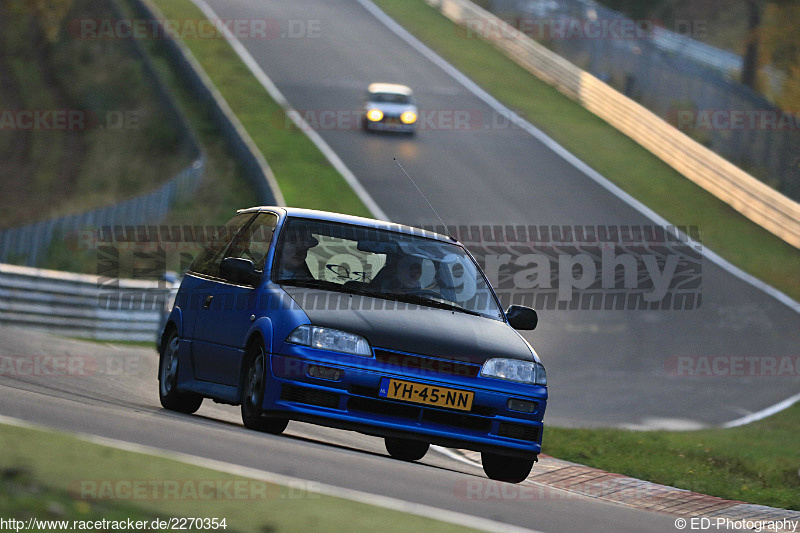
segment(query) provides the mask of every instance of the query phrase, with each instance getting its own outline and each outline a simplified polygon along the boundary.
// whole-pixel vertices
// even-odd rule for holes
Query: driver
[[[403,292],[413,291],[421,289],[420,279],[422,272],[422,265],[420,260],[414,257],[407,256],[403,258],[397,263],[395,276],[397,287],[394,288]]]
[[[420,279],[422,274],[422,264],[420,259],[416,257],[407,255],[392,255],[373,281],[372,285],[384,292],[413,292],[421,289]]]
[[[306,262],[308,250],[318,245],[319,241],[312,235],[308,227],[302,226],[298,226],[289,228],[283,243],[278,276],[278,280],[300,279],[301,280],[315,280]]]

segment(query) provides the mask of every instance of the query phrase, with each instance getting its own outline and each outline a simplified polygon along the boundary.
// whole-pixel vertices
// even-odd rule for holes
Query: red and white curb
[[[541,454],[538,462],[524,484],[539,487],[527,493],[530,498],[568,499],[570,495],[601,500],[639,509],[688,518],[703,517],[715,522],[717,518],[735,521],[774,523],[800,523],[800,512],[730,500],[641,480],[562,460]],[[480,467],[480,453],[466,450],[449,450],[448,454],[438,447],[437,450],[453,457],[460,456],[464,461]],[[472,496],[477,498],[508,497],[525,498],[519,491],[510,494],[473,491]],[[784,531],[765,529],[761,531]]]

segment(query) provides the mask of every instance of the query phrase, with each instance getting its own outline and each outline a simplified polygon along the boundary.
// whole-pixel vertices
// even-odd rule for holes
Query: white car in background
[[[365,131],[375,130],[380,131],[395,131],[402,132],[412,135],[414,134],[418,117],[418,110],[413,98],[413,91],[405,85],[384,83],[371,83],[368,88],[364,104],[364,115],[362,119],[362,126]]]

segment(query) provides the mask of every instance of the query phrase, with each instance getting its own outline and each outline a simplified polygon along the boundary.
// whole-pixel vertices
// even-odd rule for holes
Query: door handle
[[[208,295],[210,296],[207,296],[204,302],[203,307],[205,309],[209,309],[212,301],[213,299],[213,295]]]

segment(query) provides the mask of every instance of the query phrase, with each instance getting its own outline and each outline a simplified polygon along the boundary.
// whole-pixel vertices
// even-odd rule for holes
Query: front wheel
[[[504,456],[486,452],[482,452],[481,456],[483,468],[487,476],[491,479],[513,483],[519,483],[527,478],[536,459],[512,457]]]
[[[413,461],[418,460],[425,456],[429,448],[429,443],[407,439],[399,438],[385,437],[385,446],[388,452],[393,458],[406,461]]]
[[[281,434],[288,425],[288,418],[267,418],[263,416],[262,406],[266,385],[266,375],[267,357],[262,344],[252,345],[248,351],[245,363],[245,373],[243,377],[241,412],[243,424],[246,428],[273,434]]]
[[[203,397],[193,393],[181,393],[177,390],[178,358],[178,335],[176,330],[172,330],[162,343],[159,366],[159,396],[161,405],[167,409],[188,414],[196,412],[202,404]]]

